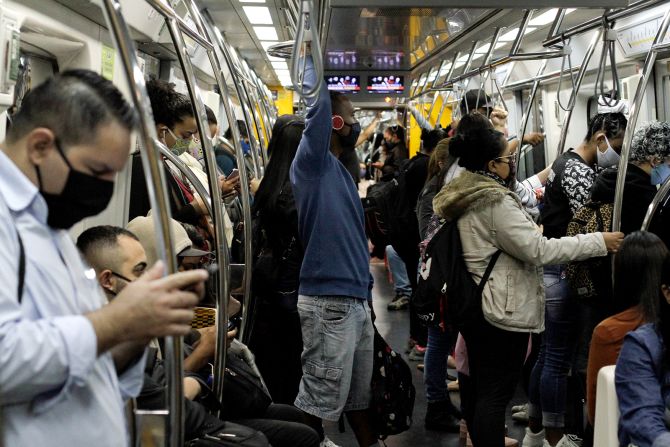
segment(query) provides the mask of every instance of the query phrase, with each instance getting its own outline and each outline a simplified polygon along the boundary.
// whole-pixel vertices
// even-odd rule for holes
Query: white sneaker
[[[522,447],[551,447],[547,440],[545,438],[545,431],[544,429],[537,433],[533,433],[527,426],[525,430],[525,435],[522,442]]]
[[[569,434],[565,434],[559,441],[556,445],[556,447],[581,447],[584,440],[575,435]]]
[[[321,440],[320,447],[340,447],[331,440],[326,436],[322,442]]]

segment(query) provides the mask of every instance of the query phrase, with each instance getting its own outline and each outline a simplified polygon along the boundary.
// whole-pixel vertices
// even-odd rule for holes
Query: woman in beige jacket
[[[433,201],[434,211],[449,221],[457,218],[466,266],[478,284],[492,257],[498,250],[502,251],[483,290],[482,303],[483,319],[461,332],[467,344],[471,387],[463,405],[464,414],[474,446],[503,446],[505,408],[513,394],[523,366],[530,332],[542,332],[544,323],[544,292],[542,266],[605,255],[609,252],[615,252],[623,239],[623,233],[597,233],[549,240],[542,236],[541,230],[524,210],[516,194],[507,187],[513,183],[515,172],[515,156],[508,146],[503,134],[490,129],[455,136],[450,142],[450,153],[459,158],[459,164],[466,170],[440,191]]]

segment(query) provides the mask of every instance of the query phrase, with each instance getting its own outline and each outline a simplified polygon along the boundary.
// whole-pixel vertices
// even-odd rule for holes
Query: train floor
[[[423,373],[417,369],[417,362],[409,360],[405,352],[409,333],[409,318],[407,310],[397,311],[388,311],[386,305],[394,298],[394,290],[388,279],[388,275],[383,262],[372,262],[371,264],[371,272],[375,281],[373,292],[373,300],[376,317],[376,326],[389,345],[397,352],[401,354],[410,366],[413,376],[413,382],[416,389],[416,399],[413,416],[413,424],[409,430],[401,434],[390,437],[384,441],[388,447],[421,447],[425,446],[438,447],[459,447],[459,434],[444,433],[426,430],[424,426],[424,420],[427,404],[425,396],[423,381]],[[337,444],[343,447],[354,447],[358,445],[351,429],[347,424],[344,434],[339,432],[337,423],[325,423],[325,430],[328,437]],[[512,420],[508,408],[507,417],[508,436],[521,441],[524,431],[524,426]],[[526,398],[524,391],[519,387],[510,405],[525,404]],[[451,399],[457,407],[460,403],[458,392],[451,392]],[[455,370],[449,370],[450,375],[456,375]]]

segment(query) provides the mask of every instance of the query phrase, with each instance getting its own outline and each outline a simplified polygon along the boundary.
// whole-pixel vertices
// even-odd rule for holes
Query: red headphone
[[[339,115],[333,115],[332,118],[332,128],[337,131],[342,129],[344,127],[345,123],[343,118]]]

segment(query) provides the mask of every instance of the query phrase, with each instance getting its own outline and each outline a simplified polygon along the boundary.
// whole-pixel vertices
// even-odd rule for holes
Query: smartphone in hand
[[[236,167],[235,170],[234,168],[226,179],[228,181],[234,180],[235,179],[239,177],[239,171]]]

